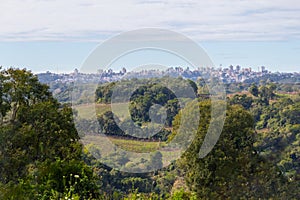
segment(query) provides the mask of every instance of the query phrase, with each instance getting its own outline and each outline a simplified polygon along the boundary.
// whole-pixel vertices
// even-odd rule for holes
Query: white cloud
[[[113,34],[134,29],[149,27],[165,28],[183,33],[197,40],[282,40],[288,38],[300,38],[300,2],[297,0],[275,0],[271,1],[255,0],[213,0],[209,1],[187,0],[176,0],[164,1],[154,0],[150,1],[142,0],[124,0],[120,1],[104,0],[100,1],[94,0],[67,0],[63,1],[55,0],[13,0],[7,1],[1,0],[0,5],[1,10],[0,15],[0,40],[4,41],[29,40],[102,40],[109,37]]]

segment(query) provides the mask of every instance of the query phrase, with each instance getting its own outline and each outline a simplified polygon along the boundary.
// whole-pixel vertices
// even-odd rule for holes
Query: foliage
[[[281,184],[286,182],[280,175],[279,171],[256,153],[253,147],[254,140],[253,121],[251,115],[238,106],[228,107],[226,121],[221,136],[213,150],[205,158],[200,159],[198,155],[202,142],[207,130],[207,125],[211,119],[209,115],[205,114],[201,114],[200,120],[200,124],[196,138],[193,142],[188,150],[184,154],[182,158],[179,162],[179,166],[185,171],[187,184],[191,190],[195,192],[198,198],[212,198],[216,199],[241,198],[266,198],[277,197],[277,193],[282,189]],[[207,102],[201,102],[199,105],[202,112],[207,113],[206,110],[209,110],[210,104]]]
[[[300,149],[300,103],[299,86],[295,84],[273,83],[267,80],[259,85],[244,83],[226,85],[226,90],[233,93],[228,99],[228,107],[225,124],[221,136],[212,151],[205,158],[199,159],[199,151],[211,120],[211,101],[199,98],[181,110],[178,99],[173,92],[165,87],[166,83],[172,88],[183,79],[176,79],[170,83],[168,78],[143,80],[133,80],[137,85],[147,83],[137,88],[130,100],[130,114],[136,124],[142,127],[150,122],[149,110],[155,103],[164,106],[167,117],[165,127],[151,141],[137,140],[121,131],[116,122],[131,123],[129,119],[113,117],[110,106],[112,90],[116,83],[108,83],[97,88],[96,95],[97,105],[98,121],[92,122],[85,108],[91,105],[76,105],[85,117],[78,119],[78,125],[75,129],[72,110],[69,106],[61,104],[52,96],[48,86],[41,84],[35,75],[24,69],[9,69],[0,71],[0,199],[172,199],[299,199]],[[189,114],[196,105],[200,107],[200,123],[195,137],[192,143],[179,161],[171,163],[168,167],[148,173],[131,174],[116,170],[101,163],[98,158],[103,158],[108,152],[99,149],[98,145],[103,145],[103,136],[98,134],[98,125],[112,142],[125,150],[139,152],[151,152],[149,160],[141,159],[135,164],[126,153],[117,152],[107,158],[106,162],[124,169],[129,167],[138,170],[142,168],[161,168],[163,164],[162,154],[157,150],[166,143],[157,140],[171,140],[176,136],[183,113]],[[207,91],[203,80],[198,81],[199,88],[193,81],[186,81],[199,96]],[[79,98],[77,103],[92,102],[82,96],[91,96],[81,93],[87,85],[77,90]],[[57,92],[61,100],[69,101],[68,90],[65,86],[61,92]],[[184,176],[183,187],[175,187],[178,179],[183,180]],[[190,118],[185,116],[184,122],[192,126]],[[78,134],[85,136],[81,141],[87,145],[83,148]],[[130,81],[124,80],[124,88],[130,85]],[[55,85],[57,91],[62,86]]]
[[[253,96],[258,97],[259,93],[259,92],[258,88],[256,84],[252,84],[250,88],[249,87],[249,91]]]
[[[73,170],[74,174],[84,175],[84,180],[92,179],[92,173],[87,173],[89,169],[81,160],[82,145],[78,142],[79,138],[73,122],[73,115],[71,110],[68,106],[59,104],[52,96],[47,86],[39,83],[37,77],[27,70],[11,69],[1,70],[1,119],[0,136],[1,140],[0,149],[0,181],[3,185],[2,190],[4,190],[2,194],[4,199],[16,199],[28,197],[28,199],[41,198],[45,195],[49,197],[51,191],[63,192],[62,177],[68,176]],[[85,184],[77,183],[84,189],[73,191],[84,197],[89,189],[89,184]],[[95,196],[98,193],[94,192]]]
[[[249,98],[246,94],[241,95],[237,94],[233,96],[230,100],[231,101],[229,101],[231,105],[237,104],[242,106],[246,109],[250,109],[251,105],[252,107],[253,100],[250,96]]]

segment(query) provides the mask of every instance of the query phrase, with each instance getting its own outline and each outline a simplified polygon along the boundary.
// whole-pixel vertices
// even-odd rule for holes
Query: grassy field
[[[152,152],[159,149],[161,147],[165,144],[164,142],[148,141],[144,141],[127,139],[115,137],[108,137],[96,135],[86,135],[86,136],[82,138],[82,143],[86,145],[86,144],[90,144],[92,143],[96,145],[96,146],[100,146],[104,149],[110,150],[110,146],[109,142],[110,142],[123,149],[123,150],[140,153],[145,153]]]
[[[87,148],[87,149],[91,150],[90,147],[92,147],[100,150],[101,158],[111,158],[112,155],[116,150],[114,145],[123,150],[127,152],[126,157],[130,160],[129,163],[131,162],[135,163],[139,163],[141,158],[148,160],[150,155],[149,153],[154,152],[158,149],[162,154],[162,158],[163,166],[169,166],[170,162],[175,160],[179,158],[182,153],[179,149],[163,149],[167,144],[164,142],[146,141],[138,140],[134,140],[121,138],[109,137],[98,135],[87,135],[80,140]],[[120,149],[116,152],[120,153]]]
[[[93,117],[96,111],[96,115],[100,115],[108,111],[111,111],[111,104],[94,104],[96,105],[90,104],[81,104],[73,107],[73,109],[77,110],[78,114],[81,118],[87,119],[91,119],[92,115]],[[118,112],[118,116],[120,116],[121,121],[126,115],[128,116],[127,110],[125,105],[127,105],[124,103],[117,103],[119,104],[114,104],[114,110]]]

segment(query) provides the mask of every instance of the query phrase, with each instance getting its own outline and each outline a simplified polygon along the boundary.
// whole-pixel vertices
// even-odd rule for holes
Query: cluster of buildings
[[[84,83],[96,83],[117,81],[121,79],[128,78],[141,78],[160,77],[164,76],[177,77],[179,76],[193,80],[197,80],[201,78],[208,79],[215,77],[219,78],[225,83],[237,83],[244,82],[247,80],[252,80],[272,73],[265,68],[264,66],[260,67],[258,71],[255,71],[250,68],[243,68],[238,65],[235,67],[231,65],[226,68],[212,68],[208,67],[204,68],[191,69],[188,67],[184,68],[180,67],[171,67],[164,70],[157,69],[153,69],[137,71],[127,71],[126,68],[122,68],[120,71],[116,72],[111,69],[105,70],[100,70],[96,73],[88,74],[84,73],[80,73],[76,68],[73,73],[65,74],[57,74],[49,72],[38,74],[40,81],[46,83],[54,83],[52,82],[67,83],[77,82]],[[282,73],[283,75],[286,73]]]

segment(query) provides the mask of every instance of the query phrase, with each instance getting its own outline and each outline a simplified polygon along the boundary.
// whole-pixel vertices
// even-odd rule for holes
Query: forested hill
[[[113,73],[95,74],[81,74],[79,73],[59,74],[49,72],[43,73],[36,74],[40,82],[48,85],[55,98],[57,98],[61,103],[71,102],[71,97],[73,90],[74,83],[81,83],[77,85],[77,89],[82,95],[78,103],[85,103],[89,101],[83,91],[85,86],[93,85],[101,83],[120,81],[125,73],[121,73],[119,78],[118,73],[112,72]],[[228,86],[228,93],[240,91],[249,88],[253,82],[258,85],[264,84],[268,82],[272,82],[283,86],[283,90],[288,92],[293,90],[292,87],[300,87],[300,77],[299,73],[281,73],[277,72],[273,73],[269,72],[255,76],[251,76],[244,80],[236,81],[227,81],[226,77],[222,78],[224,85]],[[201,73],[197,73],[191,78],[199,85],[203,84],[203,81],[205,77],[206,83],[209,83],[209,76]],[[165,76],[178,77],[182,77],[189,80],[189,76],[183,76],[186,74],[170,74],[166,73]],[[155,77],[152,71],[149,71],[149,77]]]
[[[47,85],[40,83],[37,77],[25,69],[0,69],[0,141],[0,199],[143,199],[249,199],[300,199],[300,94],[297,84],[276,83],[270,80],[256,84],[225,84],[228,93],[226,117],[220,138],[210,153],[204,158],[199,158],[199,152],[212,119],[211,113],[212,105],[210,99],[199,95],[208,93],[204,81],[186,81],[193,88],[196,98],[183,106],[178,105],[178,101],[187,102],[191,97],[178,98],[166,87],[157,83],[138,88],[130,99],[130,113],[134,124],[142,128],[146,127],[151,121],[148,114],[153,104],[160,104],[158,112],[164,107],[167,114],[166,122],[158,138],[141,140],[126,136],[126,132],[118,131],[118,119],[111,117],[110,103],[112,83],[99,85],[96,94],[86,101],[95,101],[94,107],[97,113],[96,124],[86,127],[90,122],[90,113],[83,113],[88,105],[82,99],[75,104],[78,114],[71,109],[69,104],[64,104],[56,99]],[[181,133],[181,123],[193,125],[192,114],[196,107],[200,108],[200,117],[193,140],[180,158],[163,167],[164,161],[160,149]],[[149,158],[138,159],[123,152],[115,152],[109,155],[99,147],[97,138],[103,141],[103,136],[99,131],[106,131],[107,137],[119,147],[138,152],[149,152]],[[140,172],[146,169],[157,169],[146,173],[130,173],[123,172],[130,168]],[[74,125],[75,120],[82,120],[81,128]],[[119,120],[127,122],[121,115]],[[86,133],[94,128],[93,134]]]

